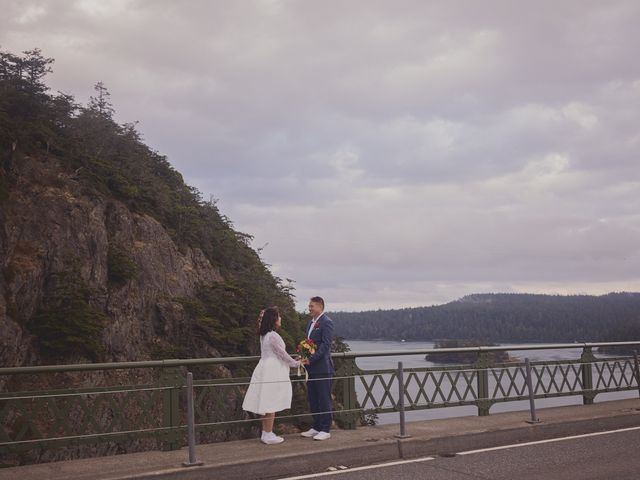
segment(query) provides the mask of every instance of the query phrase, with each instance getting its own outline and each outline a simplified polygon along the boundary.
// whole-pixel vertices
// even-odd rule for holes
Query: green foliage
[[[635,316],[631,318],[631,321],[620,325],[613,329],[607,341],[616,342],[635,341],[640,340],[640,310]],[[626,346],[615,347],[611,346],[607,347],[598,347],[597,352],[618,355],[633,355],[640,352],[640,346],[634,345]]]
[[[150,351],[150,356],[152,360],[179,359],[189,358],[190,357],[189,353],[187,349],[183,347],[170,345],[154,345]]]
[[[118,245],[110,244],[109,246],[107,259],[108,273],[108,277],[109,281],[117,285],[121,285],[134,278],[137,273],[137,267],[135,263],[124,248]]]
[[[111,192],[122,198],[131,199],[136,199],[139,195],[139,191],[136,186],[131,184],[127,178],[120,174],[116,172],[110,172],[107,179],[107,186]]]
[[[43,57],[39,49],[24,51],[22,56],[0,51],[0,145],[17,145],[28,151],[32,150],[34,146],[49,149],[54,135],[56,116],[59,112],[52,106],[52,97],[46,94],[47,88],[43,81],[44,76],[51,71],[50,65],[53,59]]]
[[[37,337],[38,343],[43,352],[55,358],[64,358],[72,354],[78,354],[96,361],[103,349],[100,338],[106,319],[103,313],[91,304],[92,292],[79,278],[75,272],[66,272],[52,275],[48,280],[47,294],[43,300],[43,305],[27,323],[26,328]]]
[[[98,82],[93,86],[97,96],[91,96],[88,109],[94,112],[99,116],[110,119],[113,115],[114,109],[109,100],[110,94],[105,86],[103,82]]]
[[[640,308],[640,293],[613,293],[601,296],[574,295],[570,296],[521,294],[492,294],[472,295],[447,304],[438,306],[348,313],[342,312],[332,313],[337,333],[348,339],[380,339],[433,340],[447,338],[455,338],[464,340],[478,339],[484,342],[580,342],[626,340],[639,340],[640,330],[626,332],[623,327],[637,325]]]
[[[196,297],[178,299],[193,322],[193,337],[214,347],[225,355],[250,355],[257,352],[251,352],[251,338],[257,343],[256,320],[259,310],[265,307],[256,307],[245,288],[231,283],[204,286],[199,290]],[[283,320],[283,328],[280,332],[291,348],[300,335],[299,322],[294,321],[289,324]],[[279,306],[283,312],[287,312],[291,309],[286,303]]]

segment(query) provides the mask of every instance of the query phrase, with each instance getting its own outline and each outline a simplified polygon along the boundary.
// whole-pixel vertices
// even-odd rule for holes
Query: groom
[[[313,425],[311,429],[302,433],[300,435],[317,440],[325,440],[330,438],[330,429],[332,420],[331,409],[332,411],[331,387],[334,368],[331,356],[331,351],[333,332],[333,322],[324,312],[324,300],[317,296],[311,298],[308,307],[312,318],[307,325],[307,338],[311,339],[316,345],[316,351],[305,362],[309,378],[307,385],[308,400],[313,419]]]

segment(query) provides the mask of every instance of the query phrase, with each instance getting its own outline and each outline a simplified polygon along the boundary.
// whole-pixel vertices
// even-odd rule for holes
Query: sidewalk
[[[400,440],[394,437],[398,432],[398,425],[363,427],[353,430],[333,430],[331,439],[321,442],[305,439],[297,435],[287,435],[283,444],[268,446],[261,444],[258,439],[235,441],[196,446],[197,459],[205,463],[201,467],[182,467],[182,462],[187,460],[187,449],[167,452],[156,451],[0,469],[0,480],[34,479],[43,480],[152,480],[178,479],[183,480],[207,479],[242,480],[265,479],[327,471],[329,467],[341,465],[351,467],[393,460],[431,455],[445,455],[461,451],[620,428],[640,426],[640,399],[619,400],[587,406],[570,406],[538,410],[539,424],[527,424],[529,411],[501,413],[483,417],[464,417],[407,423],[406,432],[412,437]]]

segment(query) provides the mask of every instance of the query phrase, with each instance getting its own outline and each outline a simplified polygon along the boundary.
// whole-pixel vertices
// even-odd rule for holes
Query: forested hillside
[[[303,320],[295,309],[290,285],[273,275],[250,244],[251,237],[235,229],[231,221],[195,189],[187,185],[165,156],[145,145],[134,123],[118,124],[107,88],[99,81],[87,106],[78,104],[71,95],[50,92],[44,80],[53,62],[36,49],[18,54],[0,51],[0,363],[3,367],[67,363],[109,362],[252,355],[259,353],[256,319],[262,307],[279,305],[283,319],[282,335],[292,351],[296,340],[303,337]],[[72,387],[147,384],[160,381],[161,369],[97,371],[80,380],[74,374],[2,376],[0,391],[30,391]],[[123,443],[104,443],[57,449],[35,449],[2,457],[3,465],[36,462],[155,448],[153,440]],[[222,418],[243,418],[241,391],[217,399],[213,393],[201,402],[204,411],[214,411]],[[191,368],[198,379],[247,375],[252,365],[235,365]],[[162,417],[161,402],[148,408],[132,402],[121,414],[127,418]],[[19,432],[25,422],[19,411],[7,407],[2,418],[4,431]],[[101,428],[109,428],[111,405],[98,399],[89,405]],[[201,442],[253,435],[249,423],[246,429],[208,433]],[[50,421],[48,409],[30,419],[36,429]],[[66,419],[70,429],[81,429],[82,415]],[[298,405],[305,404],[300,388],[294,396]]]
[[[612,293],[601,296],[574,295],[570,296],[522,294],[476,294],[439,306],[358,312],[332,312],[338,334],[348,339],[393,339],[398,340],[475,339],[490,342],[550,342],[619,341],[640,339],[640,293]]]
[[[134,123],[117,124],[108,89],[99,81],[88,105],[79,105],[71,95],[50,92],[44,80],[53,62],[37,49],[19,54],[0,51],[0,315],[0,363],[4,366],[82,361],[115,361],[163,358],[256,354],[255,320],[261,308],[278,304],[285,318],[283,335],[291,347],[303,334],[299,317],[294,308],[290,285],[273,276],[249,243],[251,236],[235,230],[231,221],[220,213],[214,201],[204,200],[196,189],[187,185],[165,156],[145,145]]]

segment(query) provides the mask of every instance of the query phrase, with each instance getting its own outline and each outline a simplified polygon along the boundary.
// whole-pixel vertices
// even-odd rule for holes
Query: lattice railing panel
[[[397,376],[395,372],[377,373],[370,375],[361,375],[358,377],[364,389],[364,396],[360,403],[362,408],[369,409],[388,407],[395,407],[397,403]]]
[[[532,382],[534,394],[552,395],[555,394],[566,394],[574,392],[579,392],[583,391],[582,370],[581,363],[569,363],[567,364],[536,364],[532,369]]]
[[[474,371],[452,370],[417,370],[411,369],[405,371],[404,385],[405,405],[409,408],[420,406],[466,404],[477,400],[476,375]],[[362,408],[369,409],[396,407],[398,400],[398,394],[397,374],[391,370],[386,373],[376,373],[364,372],[358,377],[364,389],[360,403]]]
[[[623,359],[610,362],[596,362],[593,369],[595,377],[595,389],[601,389],[620,388],[637,386],[635,374],[635,367],[632,359]]]
[[[495,399],[518,397],[522,396],[527,393],[526,376],[526,371],[524,366],[511,366],[503,368],[493,368],[489,369],[489,384],[493,386],[493,392],[490,398]]]

